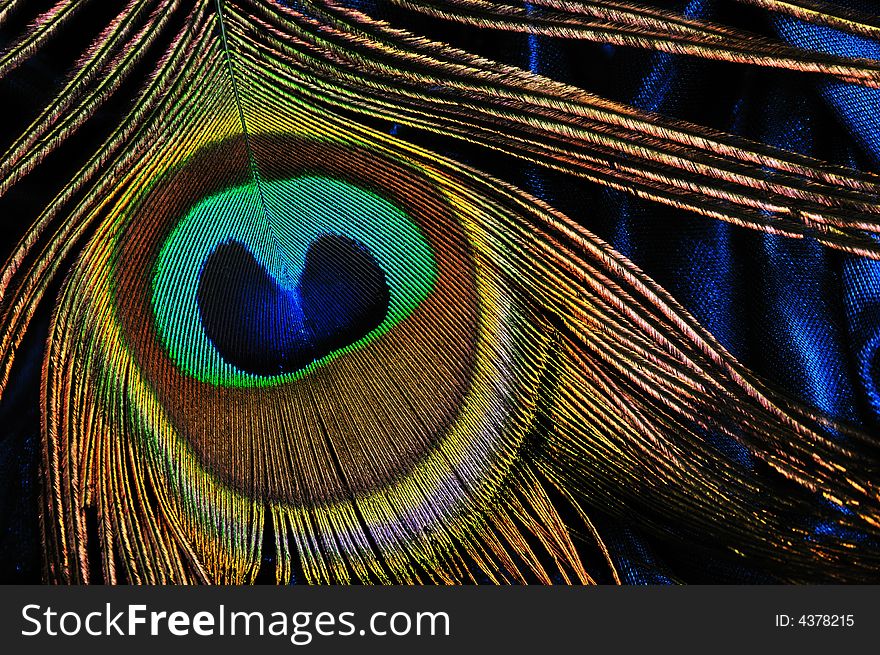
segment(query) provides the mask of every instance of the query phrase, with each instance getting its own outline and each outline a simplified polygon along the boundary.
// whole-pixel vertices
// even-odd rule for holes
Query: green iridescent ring
[[[428,241],[407,213],[382,197],[350,183],[322,175],[302,175],[296,177],[235,186],[199,201],[171,232],[159,250],[152,277],[152,306],[160,339],[170,357],[185,374],[214,385],[242,387],[271,386],[295,380],[344,353],[375,340],[405,318],[432,292],[437,278],[437,266]],[[203,264],[218,245],[231,239],[245,246],[280,287],[293,288],[300,276],[310,244],[325,234],[350,238],[364,245],[383,269],[389,288],[389,306],[385,320],[368,334],[296,371],[274,375],[260,375],[245,371],[225,360],[206,334],[199,318],[196,293]]]

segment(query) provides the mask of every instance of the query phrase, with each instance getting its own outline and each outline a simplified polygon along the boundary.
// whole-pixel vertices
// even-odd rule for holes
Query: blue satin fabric
[[[562,207],[606,239],[669,290],[734,355],[796,399],[835,419],[870,431],[878,422],[880,407],[880,262],[833,253],[814,241],[761,234],[651,203],[613,190],[586,190],[583,203],[572,199],[570,191],[554,197],[542,175],[531,166],[529,190]],[[734,69],[730,66],[662,53],[632,53],[605,46],[582,64],[609,66],[621,82],[601,91],[642,109],[699,122],[781,148],[857,169],[877,171],[880,164],[880,91],[792,72]],[[880,44],[784,16],[746,11],[739,27],[774,35],[794,46],[840,55],[880,60]],[[603,530],[615,544],[611,550],[625,583],[654,584],[673,580],[665,563],[653,553],[650,540],[620,521],[610,521]],[[559,59],[557,41],[529,35],[524,45],[530,70],[578,83],[578,76],[546,63]],[[762,573],[706,557],[692,574],[703,580],[768,581]],[[693,0],[661,4],[689,17],[730,22],[730,3],[719,0]],[[733,440],[710,434],[706,437],[747,472],[755,465],[750,455]],[[864,535],[840,534],[834,526],[805,517],[791,517],[812,532],[812,539],[865,539]],[[737,89],[725,107],[710,99],[719,91],[718,80]],[[589,199],[597,194],[603,198],[601,217],[591,217]]]
[[[880,412],[880,326],[877,321],[880,314],[880,262],[855,257],[846,259],[842,271],[842,279],[847,335],[858,384],[870,407],[871,420],[875,422]],[[825,103],[832,108],[846,129],[856,148],[864,154],[869,168],[876,171],[880,168],[880,91],[833,81],[823,81],[818,88]],[[880,43],[861,38],[823,27],[806,24],[782,15],[773,21],[779,36],[793,45],[832,54],[880,60]],[[861,3],[846,3],[851,7],[869,11],[869,7]]]
[[[530,190],[563,207],[664,285],[734,355],[801,401],[838,420],[867,428],[880,418],[880,390],[874,362],[880,342],[880,263],[830,252],[813,241],[758,234],[734,226],[667,208],[616,191],[581,189],[583,203],[569,193],[556,194],[540,173],[530,166]],[[880,91],[795,72],[760,70],[662,53],[636,53],[605,47],[598,61],[584,49],[583,66],[608,66],[619,81],[615,88],[596,90],[646,110],[702,123],[769,144],[861,170],[877,170],[880,165]],[[880,60],[880,44],[765,12],[753,12],[742,28],[771,33],[798,47]],[[528,35],[523,44],[529,69],[578,83],[578,76],[558,69],[540,62],[558,60],[557,41]],[[731,2],[719,0],[692,0],[685,2],[654,4],[675,9],[690,17],[729,22]],[[719,82],[738,90],[725,109],[714,98],[719,92]],[[605,199],[599,216],[589,205],[597,193]]]

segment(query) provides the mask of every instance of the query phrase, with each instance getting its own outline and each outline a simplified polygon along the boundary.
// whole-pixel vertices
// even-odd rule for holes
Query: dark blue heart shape
[[[197,298],[201,321],[208,337],[226,361],[247,372],[267,376],[296,371],[334,351],[356,342],[381,324],[388,312],[389,290],[385,275],[365,246],[351,239],[335,235],[323,235],[310,244],[301,275],[293,289],[282,287],[257,261],[251,252],[240,242],[228,241],[218,246],[207,258],[200,275]]]

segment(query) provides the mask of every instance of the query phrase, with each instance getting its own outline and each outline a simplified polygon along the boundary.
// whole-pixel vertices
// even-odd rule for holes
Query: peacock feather
[[[855,155],[832,160],[773,138],[750,137],[551,74],[539,58],[575,46],[597,55],[615,50],[742,71],[869,99],[880,89],[880,55],[820,46],[822,34],[876,45],[880,23],[868,13],[807,0],[725,0],[730,15],[770,16],[776,35],[708,19],[690,6],[622,0],[560,1],[131,0],[126,2],[8,0],[0,5],[0,89],[17,108],[0,132],[0,205],[7,234],[0,297],[0,394],[18,405],[33,334],[39,343],[39,509],[45,580],[64,583],[248,583],[264,579],[318,583],[623,582],[631,579],[621,529],[638,531],[673,549],[687,543],[708,558],[792,581],[875,581],[880,560],[879,444],[871,422],[848,411],[837,411],[791,390],[735,348],[600,231],[598,204],[574,214],[550,184],[648,208],[660,230],[669,212],[700,228],[721,229],[783,249],[797,243],[833,266],[870,266],[880,258],[880,178]],[[512,62],[502,43],[518,43],[532,59]],[[65,66],[61,79],[40,72],[56,60]],[[784,28],[795,24],[814,40],[788,38]],[[801,350],[802,357],[822,358],[822,343]],[[880,293],[878,285],[859,287],[868,299]]]

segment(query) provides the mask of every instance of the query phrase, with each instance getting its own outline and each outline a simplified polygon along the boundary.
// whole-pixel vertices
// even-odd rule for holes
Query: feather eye
[[[89,111],[124,90],[132,95],[124,118],[56,189],[3,268],[1,386],[7,385],[18,346],[41,300],[48,295],[53,309],[42,373],[43,515],[47,577],[57,582],[251,582],[266,575],[278,582],[620,582],[619,560],[593,520],[594,512],[626,518],[654,534],[704,542],[732,558],[769,566],[784,580],[866,580],[876,573],[877,554],[858,540],[880,532],[880,490],[873,478],[876,438],[806,408],[744,366],[663,288],[591,231],[533,195],[435,147],[431,138],[402,139],[374,127],[386,118],[445,144],[458,143],[571,177],[572,184],[597,183],[714,220],[877,258],[878,178],[645,111],[427,39],[337,2],[161,2],[128,5],[94,40],[70,80],[5,154],[0,191],[8,190],[75,139]],[[817,74],[876,87],[877,62],[820,55],[654,8],[620,3],[421,3],[391,3],[432,20],[510,32],[599,41]],[[78,14],[72,3],[61,3],[36,22],[0,63],[13,68]],[[821,539],[791,516],[809,516],[852,540]],[[712,439],[737,444],[755,465],[744,468],[720,451]]]
[[[151,291],[152,309],[162,344],[177,366],[199,380],[226,386],[244,386],[275,383],[311,366],[320,366],[340,350],[364,345],[407,318],[434,291],[438,265],[423,232],[404,210],[365,189],[326,174],[300,172],[296,177],[233,187],[199,202],[172,228],[156,255]],[[290,146],[308,150],[307,143],[294,143]]]
[[[109,526],[105,537],[132,544],[148,527],[129,518],[150,511],[182,527],[185,533],[152,537],[173,570],[130,568],[124,578],[186,580],[193,558],[211,580],[241,581],[253,578],[265,520],[276,526],[279,580],[288,580],[292,550],[311,581],[455,579],[470,575],[454,545],[464,538],[486,541],[487,558],[511,557],[503,547],[531,551],[511,522],[502,537],[471,534],[513,465],[533,417],[534,393],[549,348],[494,264],[476,249],[473,201],[437,186],[438,171],[369,146],[292,137],[279,133],[212,144],[160,178],[141,199],[120,204],[105,220],[109,230],[91,242],[64,291],[50,358],[74,365],[83,349],[93,353],[75,380],[64,381],[67,365],[55,366],[46,386],[50,405],[88,397],[90,422],[58,427],[49,416],[50,449],[68,449],[91,461],[84,484],[118,507],[98,505]],[[564,553],[577,578],[588,580],[567,537],[556,535],[551,551]],[[241,184],[248,167],[227,168],[231,162],[247,162],[248,149],[272,171]],[[159,506],[146,509],[124,484],[148,480]],[[49,457],[65,497],[82,493]],[[61,520],[85,523],[82,509],[57,507]],[[537,510],[513,499],[509,510],[525,515]],[[120,480],[106,472],[120,467],[127,472]],[[69,320],[85,328],[70,335]],[[85,542],[74,546],[85,558]]]

